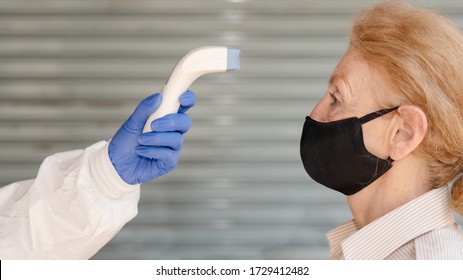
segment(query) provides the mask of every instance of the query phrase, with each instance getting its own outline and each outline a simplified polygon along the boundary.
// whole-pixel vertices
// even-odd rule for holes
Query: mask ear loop
[[[387,114],[399,108],[399,106],[392,108],[384,109],[374,112],[368,114],[360,118],[359,119],[360,124],[364,124],[370,121]],[[393,161],[394,163],[394,161],[390,156],[385,160],[388,161],[391,166]]]
[[[454,177],[447,183],[447,187],[450,189],[452,188],[454,184],[459,178],[463,176],[463,173],[460,173],[458,174]]]
[[[359,118],[360,123],[363,124],[364,124],[370,121],[387,114],[399,108],[399,106],[396,107],[387,109],[383,109],[375,112],[370,113],[364,116]]]

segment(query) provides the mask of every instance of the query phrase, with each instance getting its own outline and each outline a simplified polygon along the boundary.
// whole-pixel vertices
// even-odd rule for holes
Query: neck
[[[431,189],[426,179],[426,169],[424,161],[412,155],[410,155],[399,161],[394,162],[394,166],[385,174],[370,185],[354,195],[347,196],[347,200],[354,219],[358,227],[360,228],[414,199],[423,194]]]

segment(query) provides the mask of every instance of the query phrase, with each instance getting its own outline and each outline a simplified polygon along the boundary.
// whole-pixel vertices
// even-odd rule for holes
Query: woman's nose
[[[319,102],[313,109],[309,116],[314,120],[320,122],[325,122],[327,121],[326,106],[325,104],[327,99],[326,100],[326,97],[319,101]]]
[[[318,103],[313,109],[310,114],[309,116],[314,120],[319,121],[320,121],[319,116],[319,112],[318,114],[319,108],[318,110],[320,103]]]

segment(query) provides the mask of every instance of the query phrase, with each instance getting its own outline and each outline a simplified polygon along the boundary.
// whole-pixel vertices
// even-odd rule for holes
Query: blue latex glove
[[[183,134],[188,131],[191,126],[192,122],[191,118],[184,113],[195,105],[196,99],[195,94],[191,91],[186,91],[180,98],[181,105],[177,114],[170,114],[155,120],[150,125],[154,132],[143,133],[144,126],[149,116],[157,110],[162,101],[162,96],[158,94],[151,95],[142,101],[128,119],[121,127],[114,136],[110,142],[108,151],[110,159],[117,172],[124,181],[129,184],[137,184],[147,182],[165,174],[174,169],[178,163],[180,151],[183,143]]]

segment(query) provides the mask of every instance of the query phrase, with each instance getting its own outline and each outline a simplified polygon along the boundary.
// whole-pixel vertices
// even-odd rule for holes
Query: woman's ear
[[[395,126],[393,132],[390,142],[390,157],[394,160],[399,160],[405,157],[414,151],[419,145],[425,136],[427,129],[427,119],[425,114],[419,107],[412,105],[402,105],[397,110]]]

